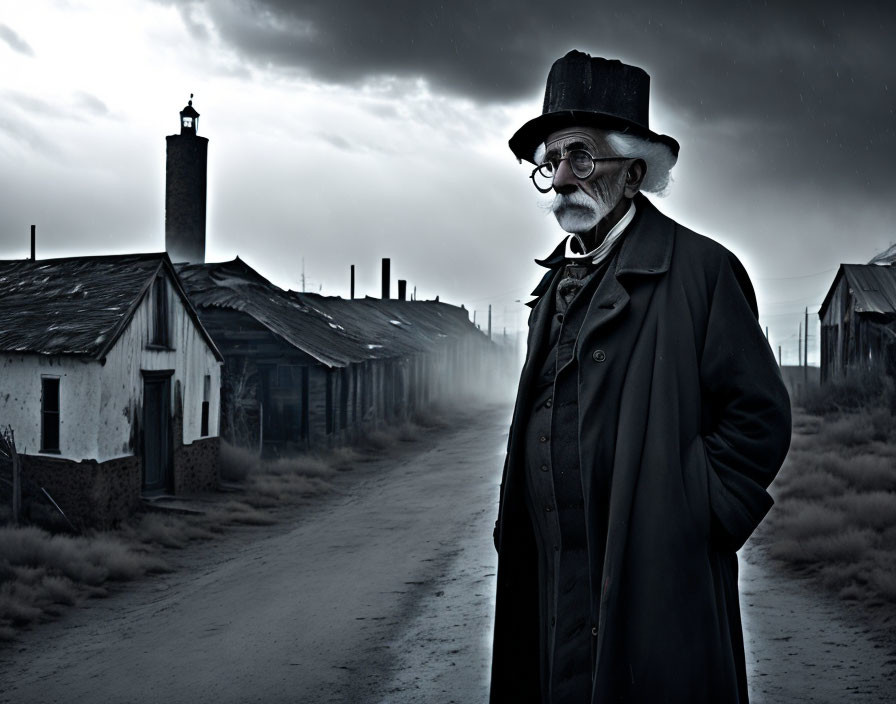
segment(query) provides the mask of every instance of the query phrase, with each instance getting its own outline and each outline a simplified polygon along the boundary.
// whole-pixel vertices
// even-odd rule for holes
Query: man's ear
[[[626,173],[624,195],[627,198],[633,198],[640,190],[641,184],[646,175],[647,168],[646,163],[643,159],[635,159],[628,167]]]

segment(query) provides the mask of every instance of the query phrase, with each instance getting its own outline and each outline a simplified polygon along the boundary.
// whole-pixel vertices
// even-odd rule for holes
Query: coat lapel
[[[588,312],[579,334],[577,348],[584,344],[602,327],[621,314],[628,307],[633,289],[645,283],[653,284],[658,276],[668,271],[671,258],[674,230],[674,223],[660,213],[640,192],[635,198],[637,214],[622,238],[618,251],[610,265],[610,270],[602,281],[589,304]]]

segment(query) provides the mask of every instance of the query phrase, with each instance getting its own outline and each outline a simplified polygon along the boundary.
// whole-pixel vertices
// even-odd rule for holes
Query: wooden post
[[[21,459],[16,449],[12,430],[10,427],[10,444],[12,464],[13,489],[12,496],[12,515],[13,525],[19,526],[21,522],[22,498],[21,473]]]
[[[808,387],[808,336],[809,338],[808,329],[808,309],[806,306],[805,311],[805,322],[804,353],[803,357],[804,363],[804,384]]]
[[[488,311],[488,338],[491,342],[492,338],[492,306],[493,305],[489,304]]]
[[[13,525],[19,525],[21,520],[21,459],[16,449],[14,432],[11,426],[7,426],[4,428],[0,428],[0,450],[4,454],[8,454],[12,465],[12,515]]]
[[[36,225],[32,224],[30,229],[31,237],[31,255],[30,257],[33,262],[36,258]]]
[[[353,299],[355,298],[355,266],[353,263],[350,267],[350,298]]]

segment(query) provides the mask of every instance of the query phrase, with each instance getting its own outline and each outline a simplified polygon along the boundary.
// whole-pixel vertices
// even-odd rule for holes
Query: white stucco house
[[[72,522],[104,526],[114,524],[139,506],[141,495],[156,493],[186,493],[212,487],[216,483],[222,357],[192,306],[166,253],[0,261],[0,427],[12,426],[27,488],[48,491]]]

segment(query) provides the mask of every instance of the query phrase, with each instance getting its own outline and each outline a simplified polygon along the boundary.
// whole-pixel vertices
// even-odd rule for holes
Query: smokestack
[[[33,262],[36,258],[36,225],[32,224],[30,230],[31,240],[30,238],[31,252],[30,257]]]
[[[180,134],[166,136],[165,239],[167,252],[173,262],[205,263],[206,246],[207,168],[208,138],[198,136],[197,131],[199,113],[192,107],[192,96],[188,104],[180,113]]]
[[[390,298],[390,266],[391,262],[390,258],[382,258],[382,299],[386,300]]]
[[[406,280],[398,280],[398,299],[403,301],[406,300],[406,294],[407,284]]]
[[[355,298],[355,265],[351,265],[350,270],[350,298],[353,299]]]

